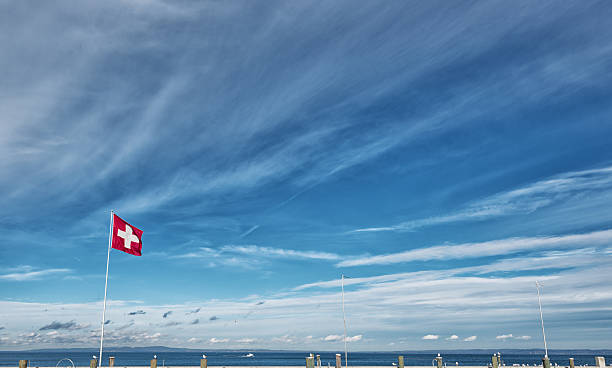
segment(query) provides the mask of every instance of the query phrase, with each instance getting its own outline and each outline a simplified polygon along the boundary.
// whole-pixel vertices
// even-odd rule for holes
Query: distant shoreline
[[[201,348],[197,349],[189,348],[176,348],[161,346],[152,346],[150,347],[109,347],[104,349],[105,352],[122,353],[145,353],[149,352],[154,353],[164,353],[168,352],[175,353],[193,353],[214,352],[218,353],[229,352],[244,352],[289,353],[303,353],[308,354],[314,351],[318,353],[340,353],[340,350],[321,350],[315,349],[293,350],[269,349],[235,349]],[[505,354],[543,355],[544,349],[531,348],[521,349],[512,349],[485,348],[481,349],[438,349],[416,350],[348,350],[353,353],[410,354],[490,354],[499,352]],[[6,350],[0,349],[0,352],[31,352],[40,353],[49,352],[53,353],[60,352],[98,352],[100,347],[88,347],[86,348],[52,348],[36,349]],[[606,348],[602,349],[548,349],[549,354],[558,354],[562,355],[573,354],[587,355],[592,354],[612,354],[612,348]]]

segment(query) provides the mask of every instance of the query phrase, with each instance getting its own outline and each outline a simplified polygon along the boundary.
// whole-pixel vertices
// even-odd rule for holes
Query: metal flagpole
[[[104,298],[102,320],[101,325],[101,329],[100,350],[98,360],[98,366],[101,367],[102,365],[102,359],[103,343],[104,333],[105,317],[106,305],[107,293],[108,279],[109,263],[111,246],[113,223],[113,219],[114,221],[113,215],[114,213],[111,209],[110,216],[110,221],[109,236],[107,257],[106,274],[105,283]]]
[[[344,329],[344,337],[345,357],[345,368],[349,367],[348,366],[347,345],[347,335],[346,318],[345,313],[344,292],[344,277],[346,277],[342,274],[341,280],[342,280],[341,284],[342,292],[342,309],[343,313]]]
[[[542,306],[541,303],[540,289],[542,285],[537,281],[536,282],[536,286],[538,294],[539,309],[540,313],[541,324],[544,342],[545,350],[545,357],[548,357],[547,350],[547,346],[545,332],[543,320]]]

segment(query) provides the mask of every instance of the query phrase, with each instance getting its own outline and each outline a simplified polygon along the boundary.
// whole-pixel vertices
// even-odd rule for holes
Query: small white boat
[[[254,355],[253,353],[249,353],[243,356],[243,357],[247,358],[251,358],[255,356]]]

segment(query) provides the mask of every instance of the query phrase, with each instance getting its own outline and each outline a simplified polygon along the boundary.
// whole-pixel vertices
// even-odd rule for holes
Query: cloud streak
[[[604,246],[612,243],[612,230],[603,230],[582,234],[574,234],[558,236],[550,236],[503,239],[477,243],[467,243],[455,245],[440,245],[383,255],[369,256],[345,260],[337,263],[337,267],[350,267],[372,265],[390,264],[419,261],[461,259],[505,255],[526,251],[532,251],[542,249],[563,249],[580,248],[592,246]]]
[[[72,272],[72,269],[62,268],[54,268],[38,270],[30,266],[23,266],[19,268],[19,272],[13,272],[0,275],[0,280],[15,281],[33,281],[42,279],[48,277],[59,275],[64,275]]]

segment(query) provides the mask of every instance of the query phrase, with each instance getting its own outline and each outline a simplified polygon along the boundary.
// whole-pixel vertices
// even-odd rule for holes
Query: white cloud
[[[531,338],[531,336],[525,335],[521,336],[514,337],[516,338],[514,339],[521,340],[530,340]]]
[[[470,258],[510,254],[525,251],[532,251],[540,249],[562,249],[598,246],[610,244],[612,240],[612,230],[603,230],[582,234],[576,234],[557,236],[550,236],[515,238],[511,238],[475,243],[467,243],[455,245],[440,245],[383,255],[369,256],[346,260],[338,263],[338,267],[360,266],[382,264],[390,264],[414,261]]]
[[[477,338],[477,336],[475,335],[467,337],[462,341],[470,342],[475,341]]]
[[[338,335],[328,335],[322,339],[325,341],[341,341],[343,337],[344,336]]]
[[[194,337],[190,338],[187,341],[187,342],[192,343],[196,343],[201,341],[202,340]]]
[[[445,339],[448,340],[458,340],[459,338],[459,336],[457,335],[454,335],[454,334]]]
[[[209,339],[209,342],[214,344],[219,343],[225,343],[229,342],[229,339],[227,338],[218,338],[214,337]]]
[[[500,335],[496,336],[496,339],[504,340],[513,338],[513,334],[503,334],[505,335]]]
[[[351,337],[352,336],[347,336],[346,341],[349,342],[354,342],[362,340],[362,336],[363,337],[360,333],[360,335],[356,335]]]
[[[422,339],[423,340],[437,340],[439,337],[439,335],[428,334],[428,335],[423,336]]]
[[[343,341],[343,336],[339,335],[329,335],[325,337],[324,336],[323,341],[334,342],[339,341]],[[352,336],[347,336],[346,341],[349,342],[353,342],[360,341],[363,337],[361,334],[350,337]]]

